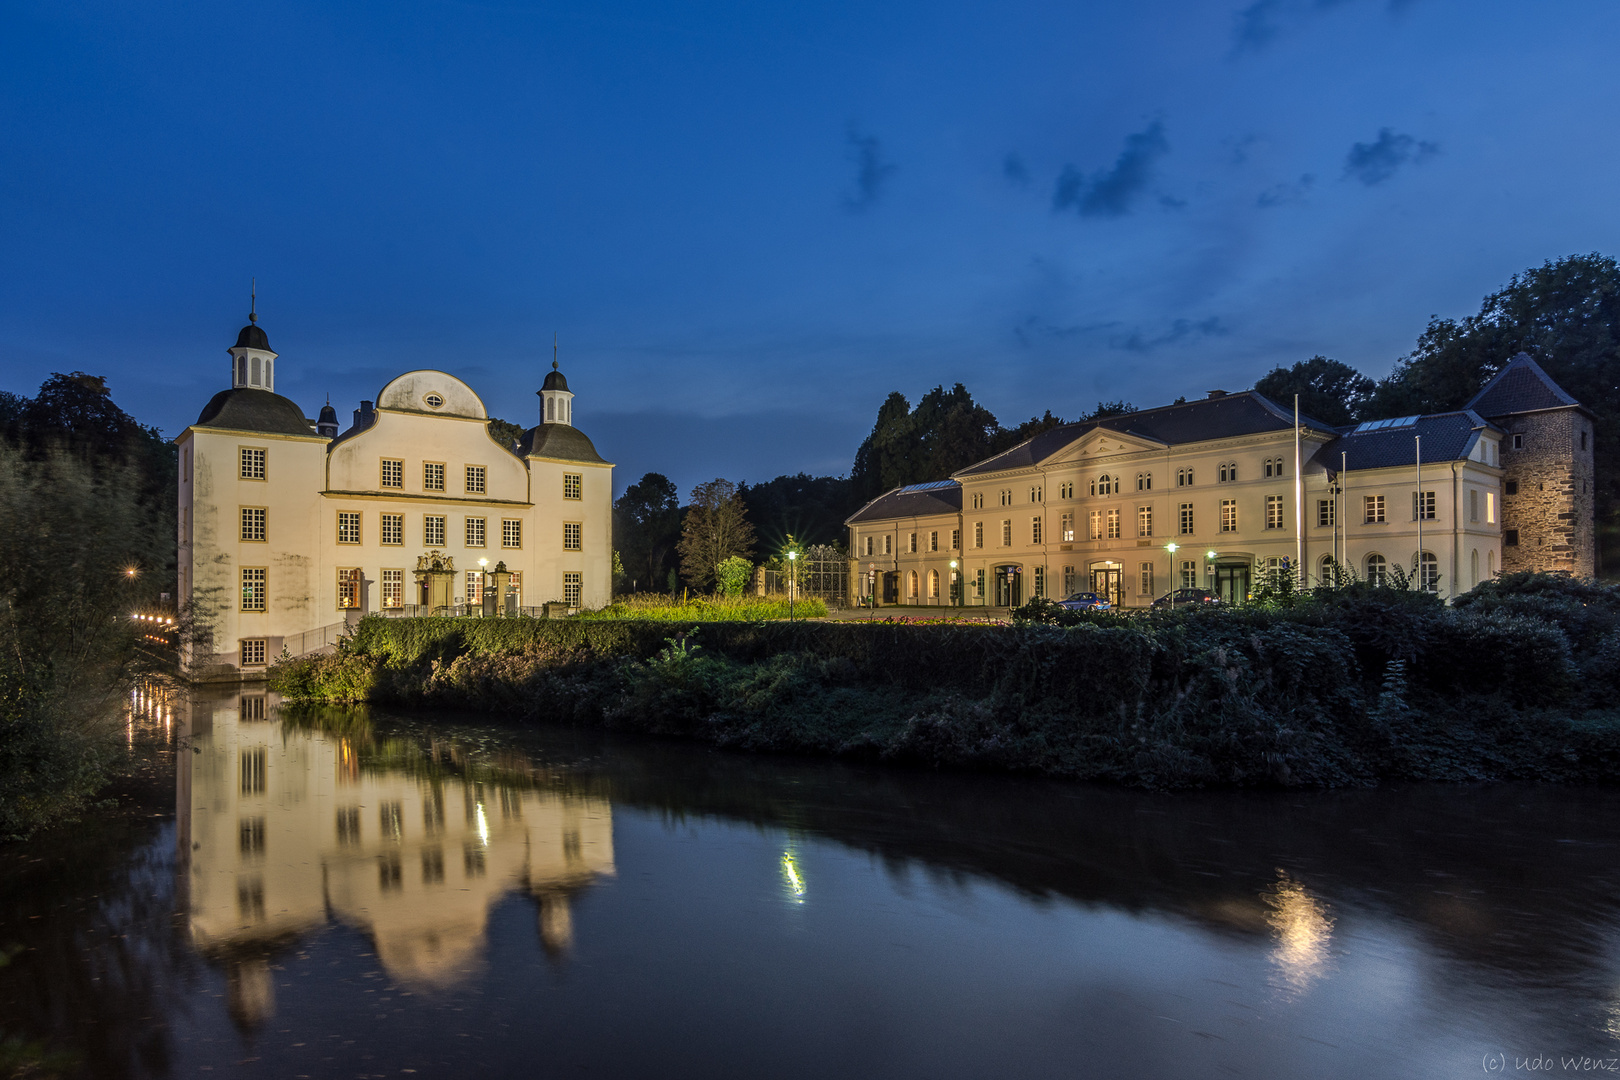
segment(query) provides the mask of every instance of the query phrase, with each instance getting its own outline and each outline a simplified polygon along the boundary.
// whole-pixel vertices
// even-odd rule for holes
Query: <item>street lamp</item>
[[[488,587],[488,575],[487,568],[488,562],[487,558],[481,558],[477,561],[480,567],[480,614],[482,614],[484,606],[484,597],[487,593]]]
[[[1214,564],[1217,557],[1217,552],[1212,549],[1206,552],[1206,584],[1213,595],[1214,591],[1213,584],[1214,586],[1213,576]]]
[[[796,567],[797,551],[790,550],[787,554],[790,566],[789,596],[790,600],[790,623],[794,621],[794,604],[796,588]]]
[[[958,561],[953,559],[949,564],[951,571],[951,586],[953,606],[962,606],[962,597],[959,589],[958,576],[957,572],[958,568]]]
[[[1173,541],[1164,545],[1170,557],[1170,579],[1171,589],[1169,593],[1169,608],[1173,612],[1174,604],[1174,596],[1176,589],[1176,577],[1175,554],[1179,546]]]

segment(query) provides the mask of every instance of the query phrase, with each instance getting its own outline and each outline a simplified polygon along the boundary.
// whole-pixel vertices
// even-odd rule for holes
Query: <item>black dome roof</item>
[[[326,423],[337,424],[338,420],[335,408],[328,403],[323,406],[319,412],[317,420],[318,423]]]
[[[265,331],[254,323],[254,321],[241,329],[235,347],[271,351]]]
[[[588,437],[576,428],[566,424],[547,423],[528,430],[519,441],[517,451],[519,457],[536,457],[606,464]]]
[[[255,432],[309,436],[314,435],[300,407],[288,399],[266,390],[244,387],[219,392],[209,401],[198,418],[196,426]]]
[[[546,375],[542,387],[542,391],[568,391],[568,386],[565,378],[553,365],[554,369]]]

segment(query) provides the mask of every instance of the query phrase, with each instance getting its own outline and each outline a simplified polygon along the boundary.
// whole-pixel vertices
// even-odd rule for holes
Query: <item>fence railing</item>
[[[289,656],[298,657],[327,646],[335,646],[348,627],[348,622],[342,621],[323,627],[284,637],[283,646]]]
[[[843,559],[830,560],[804,560],[792,571],[763,569],[758,592],[762,595],[786,597],[792,586],[796,586],[796,595],[801,598],[822,600],[831,608],[845,608],[850,606],[849,581],[849,562]]]

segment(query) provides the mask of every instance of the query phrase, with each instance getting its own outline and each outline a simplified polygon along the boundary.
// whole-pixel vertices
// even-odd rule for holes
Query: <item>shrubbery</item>
[[[322,700],[372,700],[472,708],[702,739],[726,746],[864,756],[934,765],[987,767],[1160,786],[1215,784],[1357,784],[1391,777],[1609,779],[1620,764],[1620,713],[1607,712],[1620,670],[1620,636],[1602,620],[1620,604],[1613,589],[1565,590],[1539,578],[1502,583],[1449,609],[1423,594],[1358,585],[1277,605],[1146,613],[1095,612],[1046,626],[1028,619],[1019,625],[692,622],[683,626],[646,620],[364,620],[338,655],[280,664],[272,685],[291,696]]]

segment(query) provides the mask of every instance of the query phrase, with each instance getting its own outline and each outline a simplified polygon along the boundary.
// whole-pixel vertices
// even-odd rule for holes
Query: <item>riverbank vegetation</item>
[[[118,754],[117,708],[139,671],[165,659],[143,652],[143,636],[128,615],[173,590],[175,498],[173,448],[113,404],[101,379],[77,373],[51,376],[34,399],[0,393],[0,563],[7,571],[0,578],[0,839],[26,835],[42,825],[72,817],[96,794]]]
[[[929,765],[995,769],[1150,786],[1366,784],[1388,779],[1609,781],[1620,777],[1620,629],[1620,589],[1543,575],[1518,575],[1480,587],[1449,609],[1423,593],[1358,584],[1244,608],[1082,616],[1066,627],[1027,621],[1015,626],[746,622],[667,623],[650,620],[364,620],[336,655],[288,661],[272,670],[272,687],[295,699],[482,709],[523,717],[693,738],[746,749],[832,754]]]

